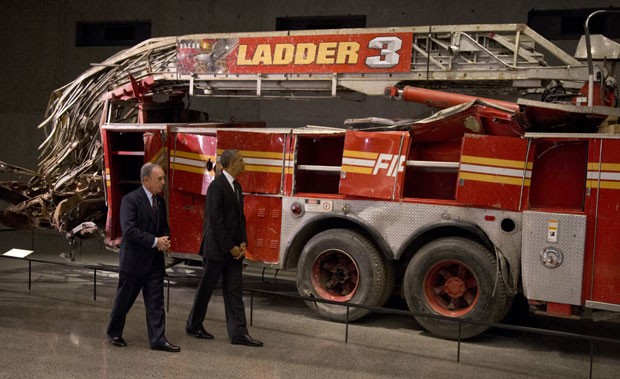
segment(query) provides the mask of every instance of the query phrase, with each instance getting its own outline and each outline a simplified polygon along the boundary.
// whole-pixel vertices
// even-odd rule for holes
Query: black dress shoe
[[[151,348],[152,350],[156,350],[175,353],[180,351],[181,350],[179,346],[176,346],[167,341],[166,342],[160,345],[152,346]]]
[[[123,338],[121,337],[114,337],[108,336],[108,340],[113,346],[122,347],[126,347],[127,345]]]
[[[203,328],[199,330],[186,329],[187,334],[199,339],[213,339],[214,337],[213,335],[208,332]]]
[[[248,335],[246,334],[247,335],[242,335],[233,337],[231,340],[231,344],[238,345],[242,345],[254,347],[262,347],[263,343],[260,341],[254,339]]]

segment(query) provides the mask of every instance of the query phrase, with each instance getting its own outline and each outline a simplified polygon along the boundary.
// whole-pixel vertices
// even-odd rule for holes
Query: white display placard
[[[26,250],[13,248],[2,255],[6,256],[20,258],[24,258],[33,253],[33,251],[31,250]]]

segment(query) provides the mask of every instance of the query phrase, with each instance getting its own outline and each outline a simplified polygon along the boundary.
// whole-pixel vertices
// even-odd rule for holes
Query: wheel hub
[[[355,292],[358,286],[358,269],[356,263],[346,252],[339,250],[326,250],[313,261],[311,282],[316,292],[323,298],[339,301],[347,301],[351,299]]]
[[[439,261],[430,269],[425,278],[424,285],[425,298],[431,308],[439,314],[452,317],[460,317],[465,315],[475,308],[478,300],[478,282],[471,269],[462,262],[451,260]]]
[[[446,282],[444,286],[444,290],[446,294],[452,298],[458,298],[462,296],[466,291],[466,287],[464,282],[461,278],[455,277],[450,277]]]
[[[335,279],[339,281],[337,282],[344,283],[349,277],[348,271],[345,267],[339,266],[338,266],[333,274]]]

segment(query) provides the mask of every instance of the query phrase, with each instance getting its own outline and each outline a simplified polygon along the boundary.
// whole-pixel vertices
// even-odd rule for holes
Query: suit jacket
[[[246,228],[246,221],[244,213],[244,201],[241,186],[236,182],[238,197],[223,173],[216,176],[207,189],[203,227],[203,237],[201,245],[201,254],[205,258],[220,261],[232,260],[233,258],[229,251],[235,246],[239,246],[243,242],[247,243]]]
[[[143,187],[140,187],[124,196],[121,203],[120,214],[121,227],[123,236],[121,242],[119,267],[120,271],[138,276],[143,276],[154,270],[158,270],[164,273],[165,269],[163,252],[151,247],[156,237],[166,236],[170,234],[166,211],[165,201],[162,197],[155,196],[157,203],[157,215],[153,210]]]

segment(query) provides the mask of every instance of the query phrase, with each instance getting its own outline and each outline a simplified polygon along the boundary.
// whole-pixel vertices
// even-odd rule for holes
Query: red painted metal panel
[[[169,209],[169,221],[171,228],[171,249],[176,253],[198,254],[202,235],[202,224],[206,191],[215,176],[216,146],[216,140],[214,136],[192,134],[188,133],[175,133],[170,148],[169,193],[168,201]],[[212,167],[207,167],[207,162],[211,162]]]
[[[285,154],[285,146],[289,138],[286,133],[265,133],[218,130],[217,135],[217,149],[218,155],[226,149],[239,149],[244,157],[245,171],[238,179],[243,188],[244,192],[275,194],[280,192],[282,184],[282,172],[289,174],[293,171],[289,154]]]
[[[546,311],[550,314],[556,316],[562,316],[567,317],[571,315],[572,313],[572,308],[571,304],[565,304],[550,302],[548,302]]]
[[[158,164],[164,169],[164,172],[168,172],[168,162],[167,143],[166,134],[159,131],[154,132],[144,132],[144,162],[150,162]],[[139,170],[136,176],[139,176]]]
[[[534,140],[537,153],[533,161],[532,179],[528,207],[532,209],[542,209],[575,210],[579,211],[583,210],[586,184],[586,168],[588,153],[588,140],[548,140]]]
[[[597,215],[598,183],[588,179],[586,182],[586,195],[584,207],[584,212],[587,216],[584,264],[583,275],[582,298],[583,304],[587,300],[592,300],[593,266],[593,259],[596,241],[595,240],[597,226],[596,219]],[[598,179],[598,167],[600,159],[600,152],[602,145],[602,140],[593,139],[589,141],[588,163],[588,176],[592,178],[595,174]],[[597,172],[594,174],[593,171]]]
[[[208,186],[215,176],[216,148],[216,136],[211,136],[182,133],[177,133],[170,148],[170,176],[169,180],[171,189],[178,190],[205,195]]]
[[[527,150],[527,141],[517,138],[481,135],[465,135],[463,141],[462,154],[460,158],[459,179],[456,196],[456,200],[460,203],[491,208],[514,210],[519,210],[520,201],[529,188],[531,171],[531,165],[526,162]]]
[[[403,191],[404,171],[407,153],[410,143],[410,137],[408,132],[372,132],[350,131],[346,133],[343,156],[339,192],[343,194],[384,199],[401,198]]]
[[[281,229],[282,209],[282,197],[262,196],[247,194],[244,198],[244,205],[247,226],[248,246],[248,250],[246,254],[247,259],[267,263],[279,263],[280,233]]]
[[[171,232],[171,250],[177,253],[198,254],[202,237],[202,231],[205,197],[205,195],[170,189],[168,199],[169,221]]]
[[[411,128],[411,134],[415,142],[440,142],[461,137],[465,134],[482,134],[499,136],[518,137],[522,136],[524,131],[523,127],[513,113],[500,110],[494,108],[472,103],[462,104],[462,105],[441,111],[429,118],[414,123]]]
[[[596,225],[596,249],[594,253],[593,281],[592,286],[592,300],[608,303],[620,304],[620,235],[618,231],[620,227],[620,140],[603,140],[600,165],[595,161],[588,164],[588,173],[589,179],[587,184],[592,190],[591,197],[596,198],[594,195],[598,192],[597,204],[598,218]],[[593,155],[600,154],[598,148]],[[585,292],[590,293],[589,288]]]
[[[350,34],[259,37],[217,39],[182,39],[177,42],[177,69],[180,75],[219,73],[252,74],[281,73],[333,73],[404,72],[411,70],[412,45],[413,33],[357,33]]]

